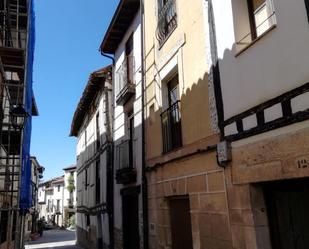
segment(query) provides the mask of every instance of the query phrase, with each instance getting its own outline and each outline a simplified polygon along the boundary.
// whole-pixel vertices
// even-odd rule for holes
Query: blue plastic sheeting
[[[28,209],[32,206],[31,170],[30,147],[31,138],[32,120],[32,103],[33,91],[32,87],[33,81],[33,62],[34,58],[35,38],[35,20],[34,7],[33,0],[30,0],[29,21],[29,25],[28,44],[27,51],[26,72],[25,81],[26,85],[25,92],[25,109],[29,115],[26,121],[23,132],[22,150],[21,173],[21,178],[20,201],[20,208],[21,212],[26,213]]]

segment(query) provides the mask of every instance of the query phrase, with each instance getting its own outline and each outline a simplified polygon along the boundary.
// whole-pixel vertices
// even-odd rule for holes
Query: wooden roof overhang
[[[117,8],[110,24],[100,46],[100,51],[106,53],[110,54],[114,54],[119,45],[123,38],[126,32],[130,26],[139,9],[140,5],[140,0],[121,0]]]
[[[112,71],[112,66],[110,65],[106,67],[92,73],[89,78],[88,82],[85,88],[81,98],[75,111],[71,125],[70,137],[71,136],[77,136],[86,116],[89,111],[89,108],[91,104],[95,99],[97,95],[104,86],[105,84],[106,79],[109,79]]]

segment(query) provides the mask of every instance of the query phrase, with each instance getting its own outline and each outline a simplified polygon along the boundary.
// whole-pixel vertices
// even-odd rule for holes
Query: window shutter
[[[307,12],[308,22],[309,20],[309,0],[305,0],[305,4]]]

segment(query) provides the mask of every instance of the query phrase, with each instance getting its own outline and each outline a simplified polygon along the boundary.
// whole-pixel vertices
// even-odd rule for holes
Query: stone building
[[[112,113],[111,108],[112,104],[111,77],[111,66],[107,66],[91,74],[74,114],[72,122],[70,136],[77,136],[77,162],[76,166],[77,178],[77,183],[76,187],[77,195],[76,227],[77,239],[77,243],[86,248],[105,248],[110,245],[110,224],[112,224],[112,192],[113,188],[112,183],[113,178],[112,173],[112,134],[111,130],[112,126]]]
[[[230,242],[228,200],[224,169],[217,164],[216,149],[220,135],[215,123],[211,122],[211,104],[208,99],[212,92],[208,88],[209,66],[207,59],[209,42],[205,32],[208,20],[205,11],[205,5],[204,1],[169,0],[165,1],[148,0],[144,2],[145,12],[144,22],[145,30],[144,43],[145,78],[146,160],[148,184],[149,228],[149,248],[197,249],[212,248],[229,248]]]
[[[213,114],[218,117],[218,126],[221,131],[221,140],[219,158],[220,165],[225,166],[225,174],[229,213],[229,225],[225,232],[227,240],[225,248],[248,249],[254,248],[259,249],[292,249],[309,247],[309,219],[307,213],[308,204],[309,168],[309,76],[307,66],[309,62],[309,51],[307,47],[309,40],[308,18],[309,2],[302,0],[291,1],[285,0],[214,1],[208,1],[209,25],[209,33],[212,55],[213,68],[215,72],[211,84],[216,91],[216,110]]]
[[[113,179],[114,189],[113,193],[114,199],[114,221],[113,225],[114,239],[114,249],[133,248],[135,249],[142,248],[143,240],[143,197],[145,197],[142,185],[143,149],[142,144],[143,134],[142,95],[143,91],[141,77],[141,56],[142,50],[140,0],[121,0],[118,5],[111,22],[104,37],[100,48],[102,55],[108,54],[112,55],[114,59],[113,78],[113,131],[114,155],[114,164]]]

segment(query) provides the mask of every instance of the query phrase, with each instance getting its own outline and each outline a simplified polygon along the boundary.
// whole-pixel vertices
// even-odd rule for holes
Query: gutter
[[[105,90],[105,109],[106,113],[107,133],[107,169],[106,188],[107,192],[106,197],[106,207],[108,216],[109,224],[109,241],[110,243],[109,248],[114,249],[114,192],[114,178],[113,174],[114,170],[114,157],[113,134],[113,127],[111,119],[110,111],[109,107],[113,107],[113,104],[110,104],[110,96],[109,92],[111,91],[113,95],[113,91],[105,87],[104,92]],[[107,54],[100,50],[101,55],[107,58],[112,60],[112,89],[114,85],[114,72],[115,61],[114,57]],[[111,97],[112,101],[113,99],[112,95]]]
[[[141,40],[141,74],[142,100],[141,98],[142,104],[142,200],[143,206],[142,204],[143,210],[143,249],[149,249],[149,227],[148,206],[148,186],[146,172],[146,154],[145,147],[146,149],[145,136],[146,136],[145,131],[145,74],[144,76],[145,69],[144,46],[145,42],[144,21],[144,1],[140,0],[140,6]]]

